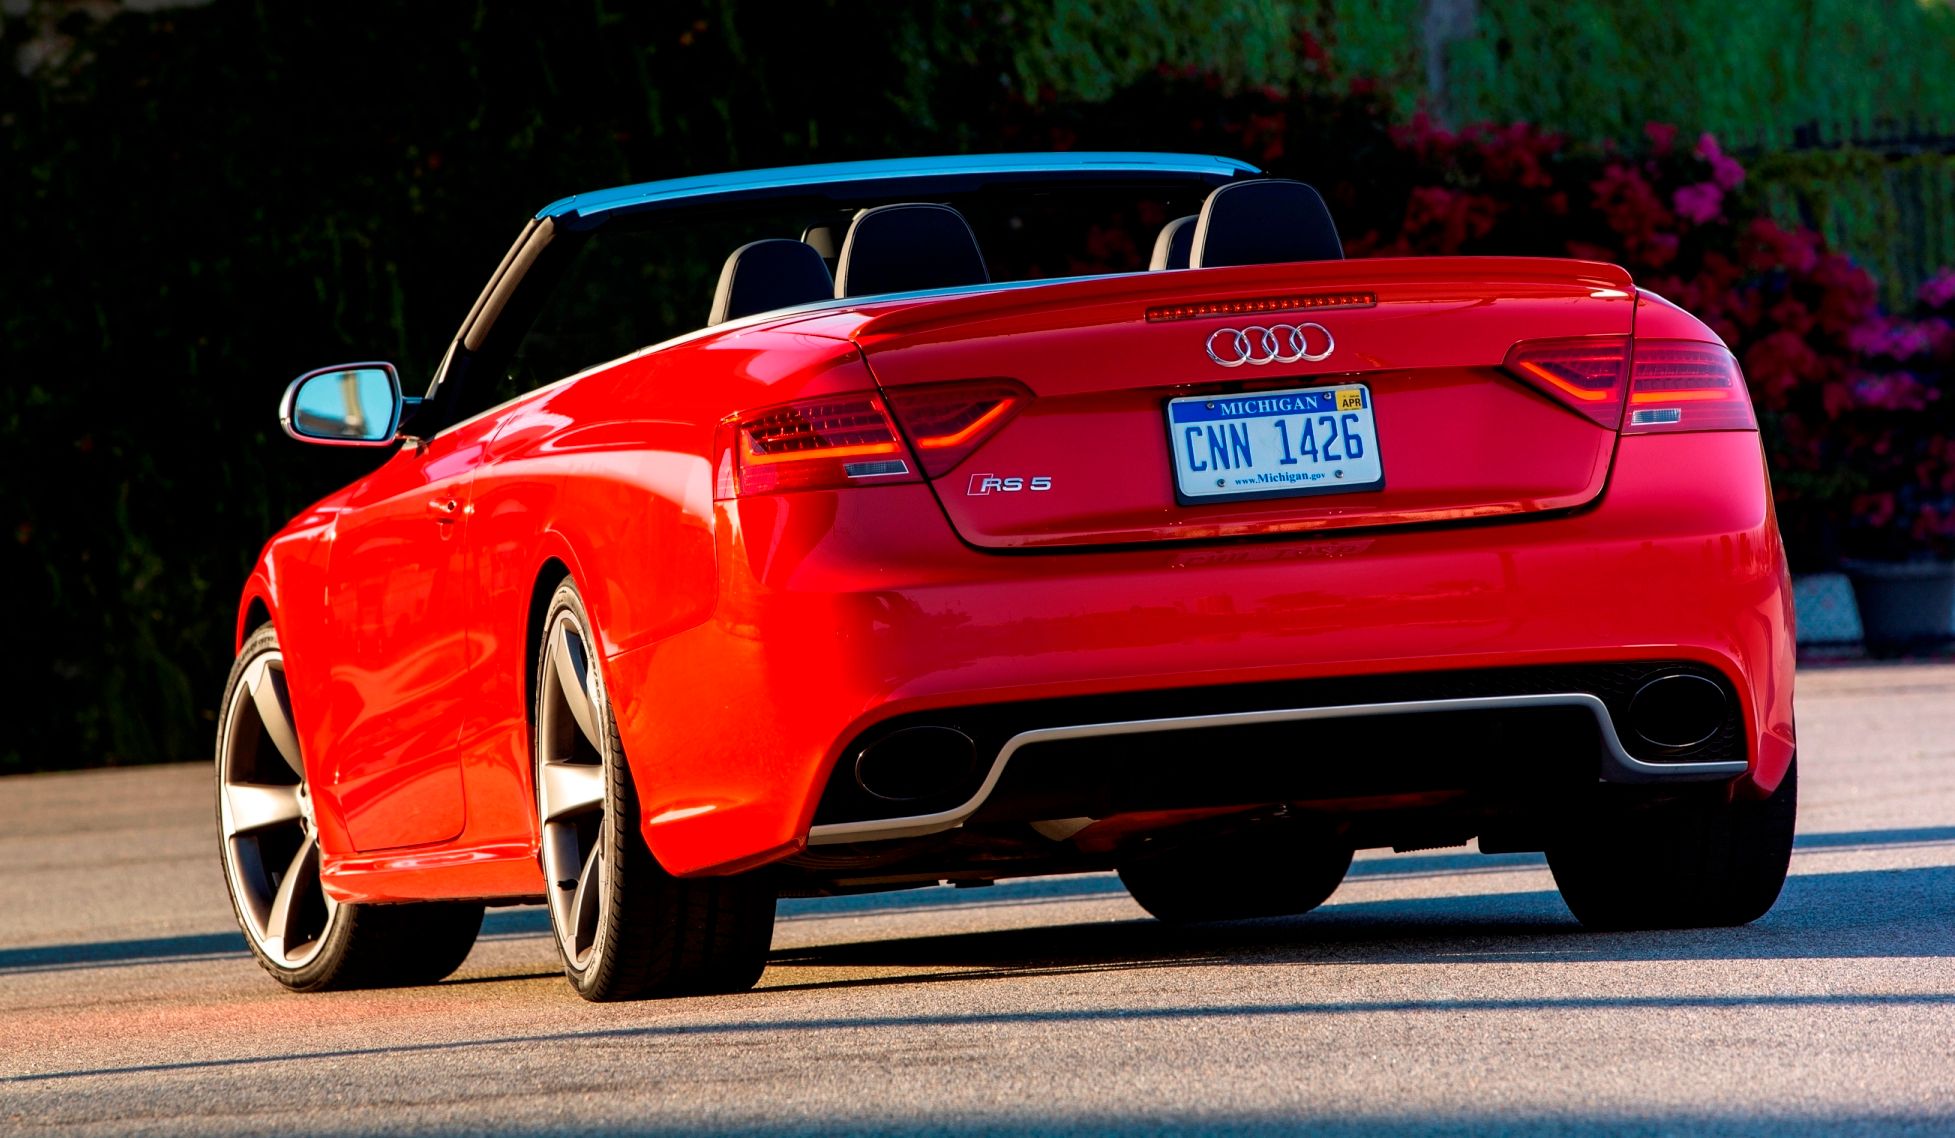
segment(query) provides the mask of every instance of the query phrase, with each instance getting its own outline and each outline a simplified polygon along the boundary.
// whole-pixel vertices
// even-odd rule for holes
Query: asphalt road
[[[188,766],[0,779],[0,1134],[592,1133],[1292,1133],[1955,1133],[1955,666],[1810,671],[1800,677],[1803,811],[1792,879],[1776,909],[1753,927],[1709,932],[1601,936],[1582,931],[1563,908],[1538,857],[1454,851],[1364,855],[1330,905],[1304,918],[1176,931],[1148,921],[1107,875],[844,900],[785,902],[772,962],[756,992],[734,997],[598,1006],[579,1001],[558,977],[540,910],[499,910],[463,972],[437,988],[305,996],[279,991],[245,953],[222,894],[205,768]]]

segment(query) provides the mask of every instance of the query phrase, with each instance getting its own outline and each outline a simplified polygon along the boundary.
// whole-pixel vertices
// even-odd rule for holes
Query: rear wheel
[[[453,973],[471,950],[482,920],[483,905],[445,902],[376,906],[337,903],[322,887],[314,808],[290,707],[283,657],[272,626],[266,624],[248,638],[227,682],[216,752],[217,809],[223,867],[234,912],[256,959],[279,983],[299,991],[431,983]]]
[[[1183,923],[1294,915],[1310,911],[1328,899],[1344,879],[1352,859],[1352,849],[1319,830],[1297,822],[1271,820],[1234,832],[1189,838],[1176,842],[1163,839],[1155,847],[1141,851],[1119,864],[1119,877],[1137,903],[1161,921]]]
[[[596,1001],[746,990],[760,978],[770,945],[775,911],[775,891],[755,874],[682,880],[663,872],[639,833],[640,807],[594,653],[589,621],[574,585],[566,580],[551,598],[537,664],[535,722],[535,782],[541,834],[540,857],[548,891],[548,907],[568,980],[583,997]]]
[[[1613,930],[1736,926],[1758,919],[1774,905],[1786,876],[1794,835],[1797,793],[1796,761],[1774,793],[1765,799],[1729,799],[1713,795],[1608,810],[1583,820],[1582,826],[1548,848],[1547,859],[1566,905],[1585,926]]]

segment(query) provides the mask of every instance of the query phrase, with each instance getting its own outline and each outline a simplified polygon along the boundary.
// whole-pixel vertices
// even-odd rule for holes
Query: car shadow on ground
[[[1270,964],[1538,961],[1547,954],[1571,960],[1830,958],[1955,955],[1955,866],[1794,874],[1774,910],[1746,928],[1629,934],[1586,932],[1550,890],[1466,894],[1455,897],[1332,903],[1298,918],[1177,927],[1143,919],[853,941],[775,952],[764,986],[780,991],[1227,963]],[[981,890],[930,889],[834,898],[783,900],[782,921],[1051,905],[1125,897],[1116,877],[1100,874],[1021,881]],[[247,955],[241,934],[230,932],[0,949],[0,975],[194,961]],[[1542,867],[1541,855],[1448,852],[1361,860],[1353,865],[1350,881],[1459,877]],[[1955,826],[1802,835],[1796,848],[1809,853],[1924,847],[1955,842]],[[483,924],[485,941],[547,937],[548,917],[540,907],[491,910]],[[838,968],[946,968],[953,972],[795,981],[796,970]],[[530,979],[543,973],[528,969],[509,975],[458,978],[450,984]]]
[[[1552,890],[1331,904],[1301,917],[1178,927],[1142,919],[837,943],[775,953],[765,985],[773,991],[964,981],[1012,976],[1241,964],[1539,963],[1545,958],[1569,961],[1652,961],[1955,956],[1955,866],[1798,874],[1791,878],[1772,912],[1742,928],[1624,933],[1593,933],[1578,925]],[[843,968],[948,970],[795,982],[794,972]],[[1931,1003],[1955,1003],[1955,995],[1933,995]]]
[[[1244,1000],[1156,1006],[1062,1006],[850,1015],[847,1005],[752,1004],[776,993],[969,982],[1024,977],[1252,964],[1343,965],[1470,962],[1763,960],[1955,955],[1955,865],[1796,874],[1773,912],[1746,928],[1622,934],[1584,932],[1550,890],[1481,893],[1452,897],[1334,903],[1304,917],[1179,928],[1141,919],[826,944],[776,952],[760,989],[731,1019],[660,1016],[656,1022],[488,1037],[64,1071],[0,1078],[0,1084],[55,1082],[94,1075],[219,1070],[273,1063],[332,1061],[410,1053],[575,1042],[752,1037],[812,1030],[1203,1020],[1246,1017],[1269,1020],[1405,1013],[1589,1012],[1626,1009],[1955,1008],[1954,992],[1682,992],[1639,995],[1515,991],[1490,996],[1395,999]],[[1421,1132],[1441,1119],[1320,1118],[1311,1132],[1360,1135]],[[1939,830],[1820,836],[1812,849],[1950,841],[1955,833]],[[1611,1120],[1501,1117],[1499,1129],[1512,1133],[1562,1133]],[[1116,895],[1117,881],[1101,875],[1041,883],[1077,900]],[[1759,1120],[1706,1116],[1683,1120],[1693,1133],[1758,1133]],[[1376,861],[1412,872],[1438,871],[1477,854],[1447,854]],[[1167,1132],[1141,1119],[1078,1120],[1094,1133]],[[1247,1117],[1207,1122],[1208,1132],[1260,1133],[1275,1120]],[[141,943],[179,959],[189,937]],[[984,1133],[1030,1133],[1001,1118],[979,1128]],[[1875,1129],[1924,1119],[1859,1119]],[[1066,1120],[1050,1120],[1037,1133],[1067,1133]],[[528,968],[519,976],[473,979],[476,984],[538,977]],[[1787,1117],[1787,1130],[1801,1130],[1813,1120]],[[834,972],[852,968],[870,975],[836,978]],[[1665,1132],[1676,1119],[1663,1119],[1650,1132]]]

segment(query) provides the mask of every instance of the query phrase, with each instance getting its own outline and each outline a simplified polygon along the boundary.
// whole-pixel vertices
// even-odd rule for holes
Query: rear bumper
[[[1736,695],[1716,670],[1674,661],[1376,675],[1355,680],[1307,680],[949,708],[881,721],[842,749],[846,758],[919,727],[955,729],[971,738],[980,763],[935,795],[894,802],[863,791],[853,764],[844,761],[831,774],[809,834],[810,846],[923,836],[974,822],[1040,822],[1278,802],[1334,806],[1456,794],[1511,800],[1603,782],[1627,784],[1727,781],[1749,770]],[[1658,748],[1629,729],[1635,697],[1647,682],[1702,676],[1722,690],[1721,711],[1703,741],[1684,748]]]
[[[645,810],[644,833],[659,859],[675,873],[727,872],[788,856],[807,843],[823,789],[844,748],[880,722],[941,709],[1128,693],[1234,688],[1285,682],[1579,664],[1678,660],[1712,669],[1736,696],[1742,765],[1690,771],[1695,777],[1740,778],[1747,793],[1775,788],[1792,753],[1792,632],[1789,587],[1756,435],[1735,432],[1624,438],[1607,492],[1593,508],[1550,519],[1287,540],[1034,555],[983,554],[958,543],[923,485],[743,500],[718,518],[721,593],[714,620],[658,643],[610,657],[606,673]],[[1279,713],[1310,710],[1279,705],[1254,710]],[[1579,690],[1522,693],[1579,697]]]

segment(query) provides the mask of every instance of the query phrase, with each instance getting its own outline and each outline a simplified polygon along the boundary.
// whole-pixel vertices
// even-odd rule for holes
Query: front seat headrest
[[[1191,268],[1343,259],[1343,250],[1327,207],[1315,189],[1296,180],[1264,179],[1226,184],[1209,193],[1192,236]]]
[[[1188,215],[1169,222],[1160,231],[1154,244],[1149,266],[1150,270],[1188,269],[1198,215]]]
[[[786,239],[765,239],[743,245],[727,257],[720,275],[708,321],[709,326],[751,315],[831,299],[833,284],[827,267],[816,250],[799,241]]]
[[[814,223],[804,229],[801,240],[818,252],[832,273],[836,267],[847,227],[847,223]]]
[[[985,284],[990,279],[975,237],[962,214],[947,205],[925,203],[900,203],[866,209],[856,216],[843,243],[836,272],[834,296],[840,298]]]

